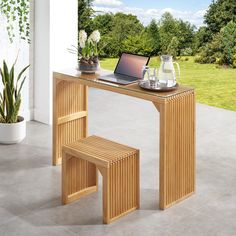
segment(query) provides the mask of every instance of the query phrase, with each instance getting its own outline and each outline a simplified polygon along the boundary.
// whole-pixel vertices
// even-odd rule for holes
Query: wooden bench
[[[87,194],[97,191],[98,182],[97,173],[97,168],[103,176],[103,222],[107,224],[116,219],[138,208],[139,208],[139,194],[140,190],[139,179],[139,150],[95,136],[91,136],[70,144],[64,145],[62,149],[62,202],[65,204],[72,202]]]

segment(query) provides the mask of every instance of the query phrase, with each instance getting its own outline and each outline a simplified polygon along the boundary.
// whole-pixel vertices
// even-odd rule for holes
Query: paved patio
[[[164,211],[158,210],[158,155],[158,151],[159,115],[151,103],[121,95],[94,89],[90,89],[89,106],[89,126],[90,134],[95,134],[136,147],[141,148],[141,209],[132,213],[109,225],[102,225],[102,204],[101,187],[98,193],[90,195],[70,205],[62,206],[60,199],[60,167],[51,167],[51,127],[35,122],[28,122],[27,137],[21,145],[0,146],[0,235],[5,236],[64,235],[68,236],[77,235],[136,235],[169,235],[176,236],[191,235],[212,236],[220,235],[224,236],[236,234],[236,122],[236,113],[199,104],[197,106],[197,193],[192,197]]]

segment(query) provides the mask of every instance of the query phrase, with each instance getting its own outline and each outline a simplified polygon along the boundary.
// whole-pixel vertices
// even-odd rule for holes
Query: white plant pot
[[[21,142],[25,137],[26,135],[26,123],[24,118],[19,116],[18,118],[20,121],[16,123],[7,124],[3,123],[0,123],[0,143],[5,144],[13,144]]]

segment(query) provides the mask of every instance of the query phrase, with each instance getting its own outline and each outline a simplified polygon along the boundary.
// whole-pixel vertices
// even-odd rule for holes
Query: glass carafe
[[[161,86],[172,87],[176,85],[176,73],[174,68],[174,64],[176,64],[178,69],[178,73],[180,77],[180,68],[178,63],[177,62],[173,62],[172,56],[168,55],[162,55],[161,58],[161,64],[158,73],[158,79]]]

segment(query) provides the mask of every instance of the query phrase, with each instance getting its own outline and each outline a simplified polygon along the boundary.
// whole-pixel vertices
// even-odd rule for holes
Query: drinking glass
[[[142,81],[140,81],[146,83],[147,81],[149,82],[149,86],[152,87],[156,87],[158,82],[157,76],[157,72],[156,68],[147,66],[144,66],[142,70]]]

